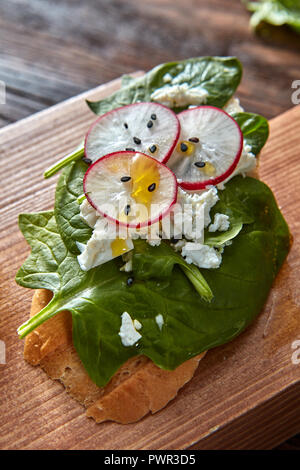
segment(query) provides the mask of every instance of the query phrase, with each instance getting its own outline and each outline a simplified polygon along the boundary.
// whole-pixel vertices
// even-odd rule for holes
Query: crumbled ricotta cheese
[[[94,229],[90,239],[86,245],[80,244],[77,245],[81,253],[78,257],[78,261],[81,267],[85,271],[104,263],[114,258],[111,248],[111,244],[118,236],[123,237],[118,231],[118,227],[98,213],[90,204],[87,200],[84,200],[80,206],[80,216],[82,220]],[[161,244],[160,228],[160,224],[158,223],[139,229],[128,229],[127,233],[125,229],[125,236],[128,236],[126,243],[129,251],[135,247],[131,241],[140,238],[145,239],[152,246],[157,246]],[[132,259],[129,259],[121,269],[123,271],[128,272],[132,271]]]
[[[236,168],[230,176],[225,180],[217,185],[217,188],[221,190],[225,189],[225,184],[229,181],[235,176],[240,174],[244,177],[251,173],[256,167],[257,163],[257,160],[255,156],[251,151],[251,147],[248,145],[244,143],[244,145],[242,153],[240,159]]]
[[[242,153],[238,164],[236,168],[232,174],[224,181],[218,185],[218,189],[224,189],[227,182],[235,176],[239,174],[245,176],[249,173],[256,167],[257,163],[256,157],[251,151],[251,147],[244,142]],[[240,104],[239,98],[232,97],[226,104],[223,108],[228,114],[233,114],[235,113],[244,112],[244,108]]]
[[[238,98],[232,97],[226,104],[223,108],[225,112],[226,112],[229,114],[237,113],[245,111],[244,110],[243,108],[240,104],[240,102]]]
[[[208,189],[201,191],[197,193],[190,193],[179,188],[178,193],[178,201],[182,205],[187,204],[192,206],[193,210],[193,216],[195,217],[198,213],[200,207],[203,207],[204,213],[203,212],[204,220],[204,227],[207,227],[211,223],[210,212],[211,208],[216,204],[219,199],[218,192],[217,188],[212,186]]]
[[[171,245],[174,250],[174,251],[179,252],[180,252],[187,242],[187,240],[183,239],[178,240],[176,243],[171,243]]]
[[[127,253],[125,253],[122,257],[122,258],[125,263],[120,269],[120,271],[129,272],[133,271],[132,270],[132,251],[131,251]]]
[[[95,225],[100,216],[94,208],[88,201],[87,199],[84,199],[80,206],[80,216],[83,221],[93,229]]]
[[[210,224],[208,228],[209,232],[222,231],[227,231],[229,228],[230,224],[229,220],[229,216],[220,213],[216,213],[214,218],[214,222]]]
[[[104,218],[99,218],[94,227],[93,233],[84,248],[77,245],[81,252],[81,253],[77,258],[80,266],[82,270],[87,271],[92,268],[107,262],[116,257],[113,253],[111,246],[111,243],[116,239],[114,226],[111,226]],[[131,239],[125,240],[128,252],[134,248],[133,243]]]
[[[192,242],[188,242],[182,249],[182,256],[185,257],[187,263],[190,264],[192,263],[201,268],[211,269],[212,268],[217,268],[220,266],[222,259],[221,253],[217,250],[212,247],[198,243]]]
[[[119,333],[118,333],[121,339],[123,345],[127,347],[132,346],[142,337],[141,334],[136,331],[136,329],[135,322],[136,322],[141,326],[140,322],[136,320],[133,321],[131,317],[128,312],[123,312],[122,317],[121,315],[122,320],[120,329]]]
[[[205,103],[208,92],[204,88],[200,87],[201,86],[192,88],[186,83],[171,85],[166,85],[154,91],[151,95],[151,100],[158,102],[166,106],[171,107],[181,107],[189,105],[199,105]]]
[[[166,83],[170,83],[172,81],[172,77],[170,73],[166,73],[163,77],[163,82]]]
[[[245,144],[244,145],[241,157],[236,169],[233,173],[233,175],[240,174],[244,176],[248,173],[252,171],[256,166],[257,161],[255,155],[251,152],[251,148],[249,145]]]
[[[164,319],[162,315],[160,314],[158,314],[155,318],[156,323],[158,326],[161,331],[162,329],[162,327],[164,323]]]
[[[136,319],[134,319],[133,325],[134,323],[134,327],[136,330],[140,330],[142,328],[142,324]]]

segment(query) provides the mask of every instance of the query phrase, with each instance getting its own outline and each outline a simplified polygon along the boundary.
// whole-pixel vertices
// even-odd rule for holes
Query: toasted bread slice
[[[204,356],[205,352],[187,361],[172,371],[162,370],[145,356],[137,356],[128,360],[117,372],[105,387],[98,387],[89,377],[81,362],[72,342],[72,318],[70,312],[64,311],[44,323],[26,337],[24,353],[25,358],[31,365],[40,365],[51,379],[59,380],[65,387],[68,393],[86,407],[86,415],[95,419],[97,423],[109,420],[125,424],[137,421],[150,412],[155,413],[161,409],[176,396],[179,389],[192,378],[200,360]],[[31,317],[39,312],[52,299],[52,292],[44,289],[35,290],[32,302]]]

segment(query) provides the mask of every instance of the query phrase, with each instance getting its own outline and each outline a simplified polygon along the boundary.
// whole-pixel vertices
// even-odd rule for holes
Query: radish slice
[[[178,119],[175,113],[165,106],[155,103],[136,103],[115,109],[101,116],[91,127],[87,134],[85,142],[85,157],[94,162],[104,155],[118,151],[133,151],[147,154],[159,161],[165,163],[169,158],[176,145],[180,131],[180,127]]]
[[[173,172],[163,164],[151,157],[141,153],[123,151],[110,154],[103,157],[89,167],[84,177],[83,186],[85,195],[90,203],[100,214],[121,225],[132,228],[138,228],[150,225],[158,221],[167,214],[177,198],[177,181]]]
[[[243,146],[243,135],[236,121],[223,110],[210,106],[201,106],[181,112],[178,116],[181,128],[180,136],[176,148],[168,162],[168,165],[176,175],[180,186],[184,189],[191,190],[196,190],[203,189],[209,185],[215,185],[223,181],[233,172],[237,165],[240,158]]]

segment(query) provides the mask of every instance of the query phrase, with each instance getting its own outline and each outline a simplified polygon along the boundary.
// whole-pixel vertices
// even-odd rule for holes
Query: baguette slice
[[[179,389],[192,378],[200,360],[204,356],[205,352],[187,361],[172,371],[162,370],[145,356],[139,356],[129,359],[117,372],[105,387],[98,387],[89,377],[82,364],[72,343],[72,318],[70,312],[64,311],[44,323],[27,336],[25,341],[24,358],[31,364],[41,366],[51,379],[60,381],[65,387],[68,393],[86,407],[86,415],[92,418],[98,423],[108,420],[114,421],[124,424],[135,422],[150,412],[155,413],[161,409],[176,396]],[[31,316],[37,313],[48,304],[52,297],[52,292],[44,289],[35,290],[32,301]]]

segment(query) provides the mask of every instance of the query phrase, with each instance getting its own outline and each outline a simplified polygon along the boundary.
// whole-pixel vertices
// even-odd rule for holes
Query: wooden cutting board
[[[15,273],[30,251],[17,226],[18,213],[52,209],[54,201],[54,192],[57,176],[47,181],[42,178],[43,170],[78,144],[94,118],[83,100],[107,96],[121,85],[118,80],[76,97],[0,130],[1,180],[1,208],[0,271],[1,295],[0,338],[6,345],[6,364],[0,365],[0,448],[5,449],[226,449],[271,448],[300,430],[300,364],[292,363],[292,353],[296,359],[297,353],[292,347],[300,337],[300,196],[299,187],[300,165],[300,105],[271,121],[271,133],[269,141],[261,155],[260,176],[270,185],[287,220],[294,238],[292,249],[274,285],[264,310],[255,323],[237,339],[229,344],[210,351],[200,365],[193,380],[182,389],[176,398],[161,412],[146,417],[138,423],[125,426],[114,423],[97,424],[85,416],[83,408],[67,394],[60,384],[49,379],[44,372],[25,363],[23,359],[23,342],[17,338],[16,329],[28,317],[33,291],[18,287],[14,281]]]

